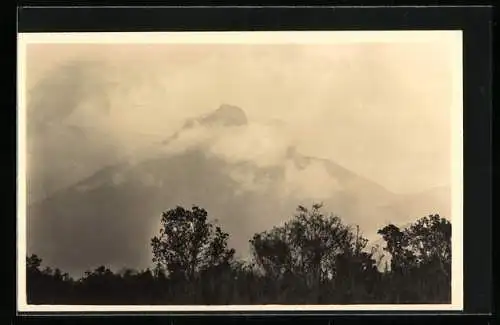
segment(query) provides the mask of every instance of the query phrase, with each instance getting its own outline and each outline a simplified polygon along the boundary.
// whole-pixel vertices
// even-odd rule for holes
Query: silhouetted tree
[[[32,272],[39,271],[42,261],[43,260],[36,255],[37,254],[33,254],[29,257],[27,257],[26,262],[26,266],[28,271]]]
[[[178,207],[162,214],[160,235],[151,239],[155,268],[142,270],[124,269],[115,273],[104,265],[98,267],[76,280],[57,268],[42,267],[42,259],[35,254],[26,258],[27,296],[29,304],[164,304],[267,304],[272,303],[293,304],[442,303],[451,302],[451,223],[438,215],[427,216],[402,229],[390,223],[378,231],[387,244],[385,249],[391,256],[391,267],[381,273],[375,264],[374,253],[366,251],[367,241],[360,233],[360,229],[347,226],[338,217],[321,212],[322,204],[314,204],[310,210],[300,205],[295,215],[282,225],[254,235],[250,241],[254,259],[248,262],[234,259],[234,250],[227,247],[228,234],[209,222],[205,210],[195,206],[190,210]]]
[[[356,267],[363,271],[365,267],[372,271],[372,263],[370,254],[362,252],[368,241],[359,235],[359,230],[356,234],[349,226],[344,225],[339,217],[332,215],[325,215],[321,212],[322,204],[314,204],[310,210],[302,206],[298,207],[296,215],[282,226],[275,227],[271,230],[255,235],[250,242],[252,246],[255,261],[274,285],[280,285],[280,280],[286,283],[295,283],[302,282],[300,292],[294,294],[310,297],[309,301],[321,301],[325,282],[335,279],[335,283],[340,284],[353,283],[355,275],[346,271]]]
[[[409,248],[409,233],[392,224],[390,224],[377,231],[380,236],[381,234],[387,245],[384,249],[391,255],[391,272],[401,274],[415,266],[416,257]]]
[[[438,215],[431,215],[418,220],[407,229],[408,244],[409,248],[416,257],[416,261],[420,266],[427,265],[436,264],[444,276],[449,276],[451,271],[451,223]]]
[[[229,235],[221,230],[220,226],[215,226],[207,221],[207,211],[194,205],[191,210],[180,207],[166,211],[162,215],[161,221],[162,227],[159,235],[152,238],[151,243],[153,251],[153,261],[159,269],[165,269],[171,277],[175,277],[179,276],[188,280],[192,280],[198,271],[221,265],[228,264],[233,258],[235,252],[234,249],[228,249],[227,242]]]
[[[391,224],[379,230],[378,233],[382,235],[387,244],[386,250],[391,254],[391,269],[389,275],[390,286],[395,292],[395,301],[420,300],[423,296],[425,301],[448,301],[451,297],[451,223],[438,215],[431,215],[419,219],[408,227],[403,230]]]

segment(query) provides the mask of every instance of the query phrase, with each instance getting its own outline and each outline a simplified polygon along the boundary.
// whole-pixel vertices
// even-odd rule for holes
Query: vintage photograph
[[[312,32],[20,34],[18,61],[18,283],[19,307],[68,306],[74,309],[97,306],[151,306],[158,309],[210,307],[283,308],[294,306],[344,309],[350,306],[462,308],[462,36],[460,31],[336,32]]]

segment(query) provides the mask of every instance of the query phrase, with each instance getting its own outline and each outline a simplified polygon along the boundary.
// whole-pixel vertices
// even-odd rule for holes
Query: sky
[[[182,125],[185,119],[209,112],[225,103],[242,107],[250,121],[272,124],[280,127],[280,135],[306,155],[329,159],[385,187],[395,193],[415,193],[450,184],[450,151],[454,68],[452,63],[456,55],[449,43],[436,40],[425,42],[356,42],[329,44],[30,44],[26,47],[26,84],[28,92],[28,119],[34,125],[73,125],[99,133],[99,145],[107,145],[106,149],[95,153],[94,166],[105,165],[111,150],[117,155],[134,156],[134,151],[166,138]],[[56,149],[68,140],[64,134],[54,134],[46,140]],[[42,127],[34,132],[45,132]]]

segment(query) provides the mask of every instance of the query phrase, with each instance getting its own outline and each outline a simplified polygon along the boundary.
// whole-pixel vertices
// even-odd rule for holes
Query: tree
[[[36,255],[37,254],[32,254],[31,256],[26,258],[26,266],[28,271],[33,271],[37,270],[38,271],[41,265],[42,261],[43,260]]]
[[[179,206],[174,209],[168,210],[162,214],[160,234],[151,239],[151,244],[153,251],[153,261],[156,265],[156,269],[165,269],[172,278],[177,276],[191,281],[199,271],[213,267],[230,263],[235,253],[234,249],[228,249],[227,242],[229,235],[223,231],[219,226],[215,226],[207,220],[207,211],[194,205],[191,210]]]
[[[297,283],[297,277],[302,280],[305,290],[316,295],[315,299],[320,299],[319,294],[323,283],[341,276],[351,276],[344,271],[351,268],[355,259],[359,257],[357,266],[366,265],[368,256],[371,271],[373,262],[367,253],[362,252],[368,241],[352,231],[351,227],[344,225],[339,217],[331,215],[325,215],[321,212],[322,204],[313,204],[310,210],[302,206],[298,207],[296,215],[281,227],[275,227],[270,231],[257,234],[250,241],[256,263],[267,276],[272,277],[273,281],[293,278],[292,282]],[[339,279],[339,283],[347,279]]]
[[[408,271],[414,268],[435,263],[439,264],[444,274],[449,274],[449,269],[451,266],[451,223],[438,215],[431,215],[419,219],[408,227],[402,230],[398,227],[392,224],[386,226],[378,231],[383,237],[387,244],[386,250],[391,254],[391,270],[396,271]]]
[[[451,296],[451,223],[447,220],[436,214],[424,217],[403,229],[391,224],[379,230],[378,233],[382,235],[387,244],[386,250],[391,254],[391,264],[390,279],[392,287],[397,287],[396,294],[396,299],[398,303],[400,298],[404,300],[415,299],[440,302],[449,300]]]
[[[104,266],[98,267],[75,280],[55,266],[42,268],[42,260],[34,254],[26,258],[27,278],[27,299],[29,304],[84,304],[143,305],[160,304],[164,305],[255,304],[283,303],[290,304],[445,303],[451,301],[451,223],[437,214],[418,219],[404,229],[391,224],[379,230],[387,244],[386,250],[392,255],[391,268],[382,273],[378,271],[373,253],[366,250],[367,241],[360,233],[359,227],[353,228],[344,224],[338,217],[321,213],[321,204],[314,204],[310,210],[300,205],[296,213],[288,222],[256,235],[251,239],[253,260],[247,261],[234,259],[234,250],[227,247],[228,235],[220,228],[207,221],[207,212],[195,206],[190,210],[179,207],[163,213],[160,235],[151,239],[155,268],[142,270],[124,269],[117,273]]]
[[[387,246],[383,249],[391,255],[391,271],[398,274],[402,274],[416,266],[414,264],[416,260],[413,252],[409,248],[409,234],[407,230],[402,230],[398,227],[392,224],[390,224],[378,230],[378,234],[382,235],[383,239],[387,242]]]
[[[408,243],[409,248],[416,257],[416,261],[419,266],[430,265],[437,265],[442,273],[448,277],[451,271],[451,223],[437,214],[424,217],[418,220],[407,229]]]

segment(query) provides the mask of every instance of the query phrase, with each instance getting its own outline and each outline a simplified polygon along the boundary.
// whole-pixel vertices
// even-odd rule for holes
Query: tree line
[[[101,266],[76,279],[58,269],[42,268],[42,260],[36,255],[27,256],[27,298],[29,304],[79,304],[118,305],[122,304],[163,305],[196,305],[301,304],[434,304],[451,302],[451,223],[438,215],[424,216],[405,228],[390,224],[378,230],[386,244],[384,250],[391,258],[381,271],[374,250],[367,250],[368,240],[362,236],[358,227],[349,227],[338,216],[323,213],[321,204],[313,204],[311,208],[299,206],[295,215],[284,224],[254,235],[250,240],[252,258],[248,261],[235,259],[235,250],[228,246],[229,235],[219,226],[209,221],[207,210],[197,206],[187,209],[180,206],[162,213],[160,231],[151,241],[153,267],[143,270],[128,269],[115,273],[105,266]]]

